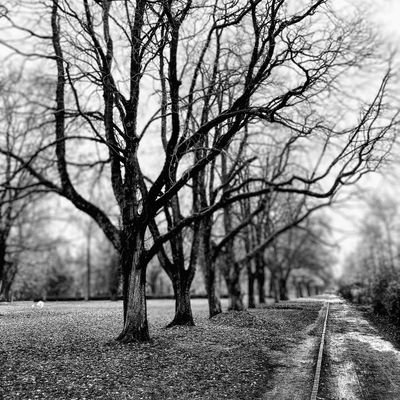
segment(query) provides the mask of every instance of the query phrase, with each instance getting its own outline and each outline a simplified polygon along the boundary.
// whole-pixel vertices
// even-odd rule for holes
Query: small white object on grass
[[[38,301],[38,302],[33,304],[32,307],[33,308],[41,308],[39,309],[43,308],[44,304],[44,302],[42,301]]]

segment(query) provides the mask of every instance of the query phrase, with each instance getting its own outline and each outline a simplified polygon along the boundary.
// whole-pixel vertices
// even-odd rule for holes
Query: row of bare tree
[[[204,265],[211,316],[221,310],[215,290],[215,271],[220,263],[229,290],[232,308],[242,308],[239,277],[243,264],[251,271],[268,261],[268,255],[295,238],[308,241],[319,233],[307,233],[307,221],[313,212],[332,203],[342,187],[358,180],[362,175],[377,168],[389,150],[398,122],[396,107],[386,101],[390,93],[391,76],[390,59],[383,60],[373,34],[358,12],[336,10],[329,0],[294,2],[283,0],[164,0],[156,2],[145,0],[47,0],[35,3],[18,0],[4,2],[0,19],[3,37],[0,41],[11,64],[21,66],[20,80],[12,88],[19,101],[16,121],[10,123],[15,147],[8,145],[8,134],[1,137],[0,154],[16,166],[11,173],[3,172],[2,189],[12,188],[19,200],[34,193],[57,193],[95,221],[118,252],[123,280],[124,326],[118,340],[124,342],[149,340],[145,290],[147,265],[155,256],[173,283],[177,312],[171,324],[193,324],[189,292],[198,265]],[[287,270],[306,259],[317,266],[320,262],[296,251],[290,256]],[[287,273],[278,278],[282,298]],[[27,182],[14,185],[19,176],[27,176]],[[307,234],[293,233],[294,225]],[[102,188],[93,196],[94,184]],[[361,89],[364,82],[368,82],[368,90]]]

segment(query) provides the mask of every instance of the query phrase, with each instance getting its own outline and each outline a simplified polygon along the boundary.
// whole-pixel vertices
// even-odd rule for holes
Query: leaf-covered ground
[[[274,373],[274,363],[270,362],[270,354],[279,350],[286,352],[296,346],[317,317],[319,307],[274,308],[252,311],[224,313],[210,320],[207,317],[207,306],[203,300],[195,300],[193,304],[196,326],[191,328],[185,327],[163,328],[172,318],[173,305],[171,301],[149,301],[149,317],[152,339],[151,343],[122,345],[114,341],[121,328],[122,306],[120,302],[72,302],[46,303],[43,309],[31,309],[31,303],[16,303],[10,306],[0,305],[0,399],[126,399],[260,399]]]

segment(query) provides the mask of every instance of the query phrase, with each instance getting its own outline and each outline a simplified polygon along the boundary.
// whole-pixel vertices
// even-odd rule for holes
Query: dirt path
[[[267,383],[264,395],[262,400],[297,400],[310,399],[313,383],[314,373],[319,346],[325,310],[323,306],[326,301],[322,298],[308,298],[278,303],[277,307],[284,309],[293,309],[310,310],[314,308],[319,310],[319,315],[317,319],[303,331],[297,332],[297,338],[295,342],[291,343],[287,343],[287,346],[269,354],[269,362],[274,365],[274,371],[272,380]]]
[[[394,348],[392,344],[381,337],[378,332],[362,315],[357,309],[333,295],[328,295],[294,301],[278,303],[282,307],[306,309],[311,306],[319,304],[321,308],[319,318],[304,331],[299,332],[298,341],[270,355],[271,360],[275,365],[273,377],[266,385],[266,390],[263,400],[310,400],[311,392],[321,335],[321,327],[326,308],[321,306],[328,302],[330,310],[327,327],[323,357],[322,369],[317,400],[400,400],[400,351]]]
[[[347,303],[335,301],[331,305],[326,340],[322,373],[318,399],[333,400],[351,400],[355,399],[384,400],[400,400],[400,352],[393,347],[391,343],[381,338],[379,334],[356,309]]]

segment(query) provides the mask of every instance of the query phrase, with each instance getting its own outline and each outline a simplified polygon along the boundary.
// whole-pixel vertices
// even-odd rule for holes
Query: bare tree
[[[40,243],[33,243],[28,237],[34,229],[39,227],[40,217],[36,213],[36,202],[44,197],[33,177],[25,170],[21,166],[14,156],[20,156],[23,152],[27,142],[29,143],[29,134],[32,127],[32,122],[29,117],[30,111],[23,102],[21,96],[13,91],[13,87],[21,81],[21,73],[11,73],[4,76],[0,84],[0,113],[1,117],[0,128],[2,134],[0,138],[1,147],[6,150],[0,156],[0,179],[2,183],[0,187],[0,299],[11,301],[11,287],[16,276],[21,255],[31,247],[38,247]]]
[[[306,220],[304,224],[296,226],[274,240],[267,250],[265,256],[268,265],[273,272],[273,287],[277,291],[276,296],[279,300],[288,300],[288,283],[294,270],[302,269],[309,271],[308,278],[320,276],[326,278],[329,274],[329,269],[333,266],[334,259],[331,254],[331,250],[328,246],[324,224],[314,217]],[[307,294],[311,295],[310,285],[313,279],[306,279],[304,282],[307,290]]]
[[[35,162],[42,152],[22,156],[2,147],[1,153],[11,155],[44,187],[63,196],[96,221],[120,254],[123,278],[124,326],[118,339],[124,342],[149,340],[145,293],[146,267],[152,257],[162,254],[162,247],[186,227],[198,224],[201,219],[247,195],[242,193],[223,194],[213,207],[194,209],[194,213],[177,215],[169,229],[152,237],[151,231],[164,207],[174,207],[176,197],[181,195],[246,126],[281,127],[286,135],[307,138],[329,138],[331,159],[318,174],[293,175],[286,182],[264,182],[264,191],[290,189],[317,196],[328,196],[340,186],[375,167],[381,158],[379,147],[394,122],[394,114],[383,106],[390,73],[386,71],[376,94],[362,111],[359,119],[343,117],[340,122],[326,111],[342,92],[341,78],[354,65],[361,66],[370,56],[374,47],[360,21],[344,22],[321,0],[289,7],[283,0],[203,2],[183,1],[75,1],[53,0],[36,5],[42,17],[32,23],[19,21],[18,7],[13,7],[3,19],[11,30],[17,29],[30,39],[20,46],[3,38],[0,42],[15,54],[25,59],[52,62],[50,69],[56,76],[54,109],[38,104],[48,116],[53,112],[53,141],[46,143],[42,150],[55,149],[56,172],[46,175],[36,169]],[[119,218],[113,218],[98,203],[87,199],[82,170],[108,164],[109,181],[119,213]],[[147,170],[148,162],[141,152],[150,146],[154,133],[161,143],[153,148],[161,153],[157,172]],[[359,104],[353,99],[352,107],[359,110]]]
[[[395,275],[400,269],[399,257],[400,251],[400,244],[398,239],[400,225],[397,201],[394,195],[383,192],[378,197],[376,193],[370,193],[363,199],[367,204],[363,215],[361,215],[360,225],[357,232],[359,239],[355,247],[354,251],[349,254],[346,259],[343,274],[351,281],[362,283],[367,286],[376,279],[378,275],[386,273]]]

